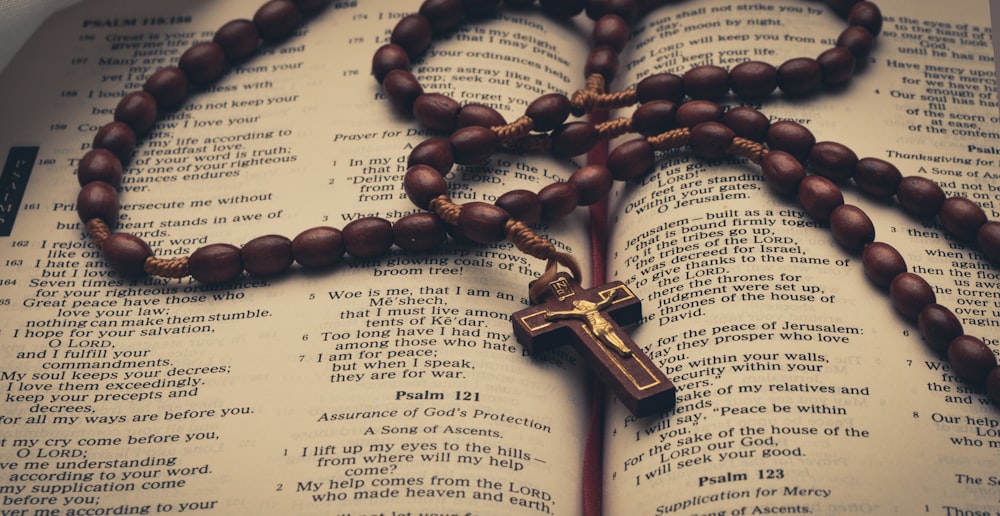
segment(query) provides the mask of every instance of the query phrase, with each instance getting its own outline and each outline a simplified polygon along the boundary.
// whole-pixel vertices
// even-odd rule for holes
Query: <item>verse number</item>
[[[784,474],[783,469],[763,469],[758,471],[758,475],[759,479],[784,479]]]
[[[479,392],[465,391],[456,391],[456,401],[470,401],[479,402]]]

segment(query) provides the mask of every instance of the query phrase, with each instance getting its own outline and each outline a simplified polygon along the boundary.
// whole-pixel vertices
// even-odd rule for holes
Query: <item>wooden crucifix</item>
[[[544,303],[513,313],[513,324],[516,337],[532,354],[570,342],[587,364],[594,369],[601,381],[612,390],[637,418],[673,409],[675,402],[675,387],[620,327],[635,323],[641,318],[641,302],[627,286],[617,281],[589,289],[582,289],[569,274],[561,273],[549,285],[549,294]]]

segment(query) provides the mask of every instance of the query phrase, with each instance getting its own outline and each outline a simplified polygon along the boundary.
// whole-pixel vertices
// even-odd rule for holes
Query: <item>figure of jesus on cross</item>
[[[595,337],[605,345],[616,351],[623,357],[628,357],[632,355],[632,351],[627,347],[610,322],[602,315],[601,310],[611,305],[615,298],[615,290],[600,292],[601,298],[597,303],[581,299],[573,301],[574,310],[558,311],[545,311],[545,319],[551,321],[572,318],[583,320]]]

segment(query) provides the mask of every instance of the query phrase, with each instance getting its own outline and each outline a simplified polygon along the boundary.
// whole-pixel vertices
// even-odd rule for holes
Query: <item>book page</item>
[[[738,158],[708,164],[684,151],[661,156],[652,174],[623,187],[614,199],[609,276],[631,283],[645,302],[646,318],[632,335],[678,386],[677,408],[665,416],[636,420],[616,405],[610,410],[606,430],[606,512],[613,514],[994,514],[1000,511],[1000,483],[994,471],[1000,413],[984,394],[958,379],[946,362],[924,345],[915,324],[894,312],[886,293],[865,279],[858,256],[838,248],[827,227],[805,215],[794,200],[779,198],[762,182],[759,167]],[[817,140],[842,143],[862,157],[877,157],[895,164],[905,176],[917,175],[937,181],[949,195],[965,196],[980,204],[992,220],[999,216],[998,115],[989,13],[981,1],[938,5],[887,0],[877,2],[886,19],[870,60],[845,88],[790,102],[777,92],[759,106],[773,120],[790,118],[810,128]],[[681,73],[700,63],[729,67],[748,58],[778,64],[796,56],[814,57],[831,46],[846,24],[820,2],[705,2],[660,8],[641,20],[626,61],[634,64],[625,85],[662,70]],[[897,205],[871,199],[845,184],[845,202],[864,208],[876,225],[877,239],[899,248],[910,268],[933,284],[938,301],[957,314],[966,333],[982,338],[996,353],[1000,338],[997,285],[1000,271],[966,243],[947,237],[938,225],[906,216]]]
[[[227,514],[365,514],[392,509],[397,513],[470,510],[483,514],[578,513],[588,399],[578,359],[569,349],[529,358],[514,340],[509,315],[527,304],[527,285],[545,266],[508,244],[451,243],[426,254],[392,253],[313,272],[298,268],[278,277],[246,276],[220,287],[185,280],[123,278],[112,272],[82,230],[75,209],[78,161],[124,94],[141,88],[146,77],[233,18],[251,18],[257,5],[240,2],[86,2],[50,19],[0,77],[0,147],[5,151],[1,302],[5,313],[0,335],[0,508],[37,514],[137,514],[197,511]],[[393,111],[369,71],[373,54],[401,17],[416,11],[420,2],[333,2],[286,41],[270,46],[164,116],[124,170],[120,227],[148,241],[159,257],[186,256],[207,243],[242,244],[263,234],[293,236],[313,226],[337,227],[370,215],[394,221],[416,209],[401,186],[410,149],[434,134]],[[432,47],[412,68],[426,90],[448,94],[462,103],[484,101],[514,121],[541,90],[569,92],[578,87],[586,33],[572,24],[550,24],[534,9],[464,24]],[[458,167],[448,177],[455,202],[486,201],[517,187],[534,191],[576,169],[577,162],[501,153],[479,166]],[[540,230],[583,262],[588,248],[580,214]]]

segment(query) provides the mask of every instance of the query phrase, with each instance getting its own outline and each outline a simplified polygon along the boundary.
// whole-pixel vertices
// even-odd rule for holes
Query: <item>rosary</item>
[[[1000,222],[988,220],[982,208],[965,197],[948,197],[935,182],[918,176],[904,177],[894,165],[878,158],[860,158],[844,144],[817,140],[809,129],[793,121],[771,121],[761,112],[745,106],[727,108],[718,103],[730,94],[742,99],[761,99],[779,90],[786,96],[800,98],[846,84],[870,54],[883,21],[877,5],[863,0],[826,0],[829,6],[848,21],[835,46],[815,57],[791,58],[778,66],[751,60],[727,69],[712,65],[697,66],[680,75],[664,72],[644,78],[632,89],[609,93],[632,23],[667,0],[538,0],[541,10],[554,18],[569,18],[585,12],[594,22],[584,74],[585,87],[570,95],[544,94],[529,104],[524,115],[509,124],[495,109],[476,103],[462,105],[445,95],[425,91],[409,68],[429,47],[435,35],[447,34],[464,21],[494,16],[501,0],[424,0],[418,12],[399,19],[387,43],[372,58],[372,73],[394,108],[444,136],[431,137],[411,150],[403,187],[410,201],[424,210],[393,222],[377,217],[358,218],[340,229],[324,226],[307,229],[292,239],[278,235],[259,236],[242,245],[209,244],[182,258],[159,259],[142,239],[125,232],[115,232],[122,172],[141,137],[152,129],[160,114],[179,108],[192,91],[218,80],[229,66],[247,60],[262,44],[276,44],[293,33],[303,20],[323,9],[330,0],[268,0],[251,18],[230,21],[217,30],[212,41],[197,43],[184,52],[175,66],[162,67],[148,78],[140,91],[129,93],[117,105],[112,122],[100,128],[78,167],[77,213],[108,264],[124,276],[190,277],[202,283],[227,283],[245,274],[268,276],[284,273],[295,264],[308,269],[328,268],[348,256],[359,259],[381,256],[395,246],[407,252],[428,252],[452,238],[486,244],[509,240],[522,252],[546,262],[544,273],[528,287],[533,305],[512,315],[514,334],[532,353],[570,341],[599,377],[637,417],[672,410],[676,393],[672,384],[620,327],[640,321],[642,307],[636,295],[620,281],[584,290],[579,284],[580,270],[575,260],[531,228],[541,221],[553,221],[606,198],[614,182],[639,179],[653,168],[657,152],[686,148],[699,159],[714,160],[737,155],[759,166],[768,187],[779,196],[796,200],[813,219],[828,224],[835,241],[848,252],[861,254],[865,276],[886,292],[895,310],[916,324],[926,344],[949,361],[956,373],[1000,403],[1000,369],[993,351],[977,337],[965,334],[957,317],[937,301],[932,287],[919,275],[909,272],[902,256],[894,247],[875,240],[874,224],[861,208],[845,203],[840,187],[849,181],[870,198],[895,201],[907,214],[923,219],[935,218],[950,235],[973,244],[994,263],[1000,263]],[[479,165],[503,148],[551,153],[560,158],[584,154],[600,142],[631,133],[640,135],[612,149],[604,164],[587,164],[567,178],[537,191],[512,190],[492,203],[474,202],[458,205],[451,201],[445,177],[455,165]],[[592,123],[579,117],[637,105],[631,117]],[[512,8],[528,8],[536,0],[505,0]]]

